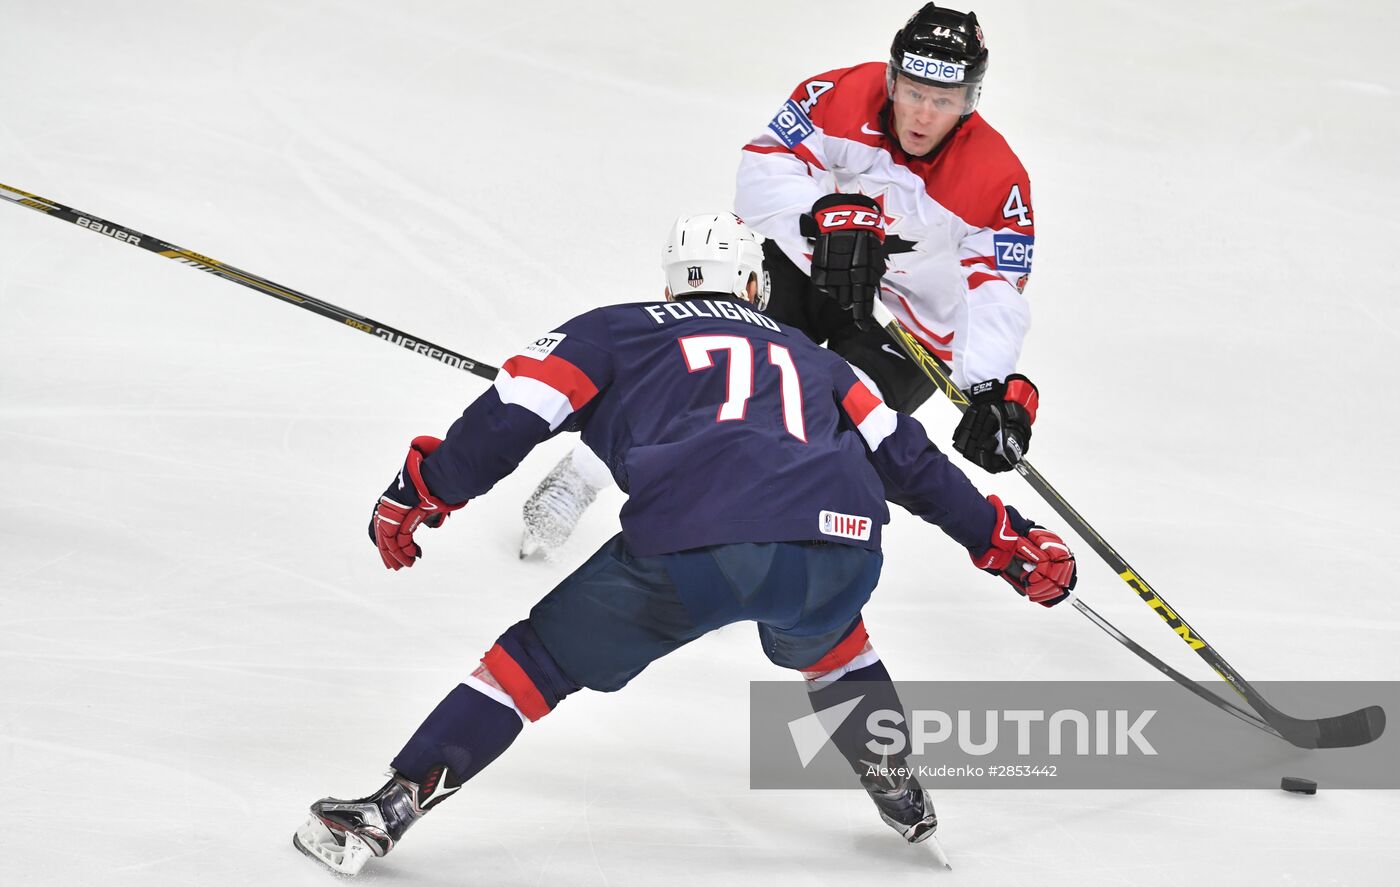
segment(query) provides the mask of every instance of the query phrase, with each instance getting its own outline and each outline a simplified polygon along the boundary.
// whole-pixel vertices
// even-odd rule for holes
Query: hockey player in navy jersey
[[[870,319],[876,297],[932,353],[945,360],[972,403],[954,431],[953,448],[986,472],[1003,472],[1013,467],[1008,452],[1027,453],[1039,405],[1039,390],[1017,367],[1031,316],[1025,290],[1031,271],[1035,233],[1029,177],[1008,142],[976,111],[990,56],[977,16],[927,3],[894,36],[887,59],[819,73],[800,82],[759,135],[742,148],[734,210],[767,239],[764,256],[773,281],[768,314],[842,355],[889,406],[910,413],[932,396],[934,385]],[[581,446],[553,468],[525,504],[522,554],[548,553],[566,540],[599,489],[611,482],[607,470]]]
[[[321,799],[294,836],[295,846],[338,873],[355,874],[370,858],[390,852],[409,827],[507,749],[527,722],[537,721],[578,690],[616,691],[665,654],[719,627],[739,621],[756,622],[763,652],[774,664],[803,672],[817,710],[860,681],[869,708],[900,708],[893,685],[862,624],[861,611],[880,577],[881,533],[891,500],[934,524],[968,551],[975,566],[1000,576],[1030,600],[1049,607],[1065,599],[1075,583],[1075,560],[1061,539],[978,490],[927,438],[917,422],[888,408],[840,357],[760,312],[767,295],[761,239],[728,213],[678,220],[665,247],[667,301],[606,306],[587,312],[542,335],[505,363],[493,387],[469,406],[444,438],[416,437],[403,466],[375,506],[369,530],[386,568],[412,567],[421,554],[414,532],[436,525],[509,474],[532,448],[563,430],[576,430],[629,496],[620,513],[621,531],[497,639],[476,670],[442,700],[394,757],[392,778],[374,794],[354,800]],[[931,838],[938,823],[930,799],[915,778],[875,773],[863,730],[844,727],[833,738],[888,824],[911,843]]]

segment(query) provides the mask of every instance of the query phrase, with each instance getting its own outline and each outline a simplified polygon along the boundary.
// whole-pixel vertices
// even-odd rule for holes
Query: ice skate
[[[445,766],[431,771],[421,786],[396,773],[383,787],[368,797],[352,800],[324,798],[311,805],[310,814],[294,835],[293,842],[297,849],[339,874],[356,875],[370,858],[384,856],[396,845],[406,831],[431,808],[460,788]]]
[[[583,513],[597,496],[599,489],[586,478],[575,463],[574,455],[570,452],[545,477],[523,506],[524,530],[520,552],[520,558],[545,557],[561,546],[570,537]]]
[[[911,843],[920,843],[935,832],[937,825],[937,818],[928,792],[922,789],[915,779],[911,777],[901,785],[895,788],[866,785],[866,790],[874,802],[883,820]]]
[[[862,778],[862,784],[874,802],[882,819],[911,844],[924,843],[943,867],[951,869],[949,861],[940,844],[934,836],[938,823],[930,794],[920,786],[916,779],[911,776],[892,787],[888,782],[875,783]]]

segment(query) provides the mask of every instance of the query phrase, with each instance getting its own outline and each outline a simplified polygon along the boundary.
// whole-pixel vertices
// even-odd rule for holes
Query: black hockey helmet
[[[930,1],[916,12],[896,34],[892,42],[887,76],[889,91],[892,96],[896,74],[900,74],[921,83],[944,88],[966,87],[968,100],[966,113],[970,114],[975,107],[988,64],[988,52],[976,15],[939,7]]]

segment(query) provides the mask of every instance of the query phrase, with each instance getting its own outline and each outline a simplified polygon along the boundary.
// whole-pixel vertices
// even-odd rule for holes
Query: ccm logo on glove
[[[844,229],[857,229],[870,231],[883,242],[884,231],[878,214],[859,207],[841,207],[819,213],[818,220],[819,229],[824,233]]]
[[[876,329],[879,325],[873,320],[874,304],[886,264],[883,245],[885,233],[881,225],[882,213],[875,200],[863,194],[844,194],[839,192],[824,196],[815,202],[810,212],[802,214],[799,219],[799,232],[812,240],[811,281],[813,287],[835,301],[839,307],[851,313],[853,321],[860,329]]]

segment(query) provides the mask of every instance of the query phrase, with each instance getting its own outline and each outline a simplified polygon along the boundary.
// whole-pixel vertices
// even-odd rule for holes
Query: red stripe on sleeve
[[[502,369],[513,377],[532,378],[545,384],[566,396],[575,412],[586,404],[599,393],[597,387],[585,373],[573,364],[555,355],[549,355],[543,361],[517,355],[507,360]]]
[[[978,256],[961,259],[960,264],[965,267],[977,264],[983,264],[990,268],[995,267],[995,260],[993,256]]]
[[[873,409],[881,403],[880,399],[858,380],[846,394],[841,404],[843,409],[856,425],[860,425]]]
[[[861,652],[870,640],[862,621],[858,622],[850,634],[818,661],[799,670],[810,673],[826,673],[846,665]]]
[[[968,286],[969,290],[975,289],[984,283],[999,281],[1005,282],[999,275],[982,272],[975,272],[968,277]]]
[[[902,295],[898,297],[904,309],[918,328],[918,331],[910,329],[907,324],[901,323],[929,352],[945,361],[951,361],[953,356],[951,351],[937,345],[949,345],[954,337],[956,331],[951,331],[945,335],[939,335],[918,322],[917,317],[907,301]]]
[[[744,151],[761,154],[784,153],[792,154],[793,152],[785,146],[781,145],[773,146],[764,146],[748,144],[743,147]]]
[[[512,698],[521,712],[532,722],[537,720],[549,713],[550,709],[544,698],[532,681],[524,671],[499,644],[495,644],[482,658],[482,662],[501,686]]]
[[[951,350],[938,347],[926,339],[911,331],[911,334],[933,355],[946,362],[951,362],[953,359],[953,354]]]
[[[799,144],[794,148],[793,153],[809,165],[825,171],[825,167],[805,144]]]

